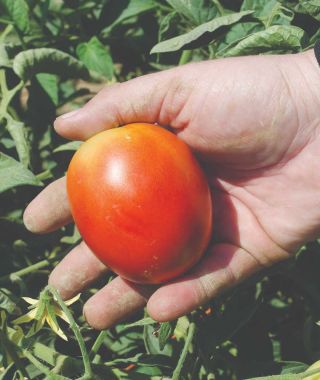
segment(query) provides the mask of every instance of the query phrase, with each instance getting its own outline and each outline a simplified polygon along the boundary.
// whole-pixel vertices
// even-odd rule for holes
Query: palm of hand
[[[316,207],[319,191],[316,164],[312,159],[319,147],[315,132],[316,112],[301,107],[297,109],[297,101],[305,95],[296,93],[301,76],[288,85],[287,76],[294,75],[305,57],[300,57],[290,73],[284,74],[285,57],[256,57],[245,59],[210,62],[186,66],[171,71],[140,78],[115,87],[104,90],[79,113],[69,118],[58,121],[56,127],[59,133],[69,138],[84,139],[98,131],[114,125],[137,121],[156,122],[162,125],[170,125],[176,133],[192,147],[201,160],[206,171],[212,190],[214,209],[214,239],[205,258],[186,276],[160,288],[151,297],[148,304],[149,313],[159,320],[167,320],[183,314],[212,298],[220,291],[244,278],[264,266],[285,258],[300,245],[318,234],[320,214]],[[88,301],[86,308],[86,316],[90,323],[99,328],[108,326],[143,304],[154,290],[138,286],[117,278]],[[105,270],[82,243],[53,272],[51,280],[67,297],[78,291]],[[39,220],[40,211],[53,205],[49,206],[49,196],[54,190],[47,189],[29,208],[28,216],[39,218],[34,231],[47,231],[67,221],[70,216],[66,205],[59,214],[52,213],[52,219],[50,223]],[[78,267],[87,264],[86,279],[76,274]],[[113,311],[109,308],[110,302],[114,302]],[[126,100],[119,105],[119,99]],[[307,208],[308,216],[303,217]],[[316,103],[310,95],[309,100]],[[106,115],[105,109],[111,110]]]

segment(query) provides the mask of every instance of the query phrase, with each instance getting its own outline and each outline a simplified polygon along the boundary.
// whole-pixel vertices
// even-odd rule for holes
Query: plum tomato
[[[67,191],[73,218],[85,242],[97,257],[108,267],[123,278],[134,282],[156,284],[168,281],[187,271],[199,260],[206,250],[212,231],[212,202],[209,187],[202,169],[189,147],[173,133],[159,126],[142,123],[135,123],[102,132],[92,137],[82,144],[71,160],[67,173]]]

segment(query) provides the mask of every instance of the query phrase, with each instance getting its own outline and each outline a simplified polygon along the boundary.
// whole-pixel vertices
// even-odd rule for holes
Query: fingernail
[[[25,226],[28,231],[33,232],[34,230],[34,222],[33,218],[28,214],[30,213],[24,213],[23,217],[23,221]]]
[[[64,114],[58,117],[57,119],[64,119],[62,120],[70,118],[76,115],[81,109],[81,108],[74,110]]]

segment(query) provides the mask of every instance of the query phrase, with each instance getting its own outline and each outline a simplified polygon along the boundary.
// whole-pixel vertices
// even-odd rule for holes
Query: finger
[[[87,245],[82,241],[80,244],[71,250],[68,254],[55,268],[52,272],[49,278],[49,284],[58,289],[63,299],[69,299],[76,295],[108,271],[108,268],[95,256]]]
[[[66,189],[66,180],[65,177],[57,180],[49,185],[29,204],[24,213],[23,219],[26,227],[29,231],[36,233],[47,233],[57,229],[72,221],[72,218],[69,206]]]
[[[88,300],[84,307],[84,314],[87,321],[91,326],[99,330],[106,329],[144,307],[146,303],[147,299],[154,290],[154,287],[150,286],[144,286],[131,283],[119,277],[117,277]]]
[[[190,312],[199,306],[206,303],[222,291],[235,285],[256,271],[261,269],[261,265],[248,252],[241,248],[230,244],[219,244],[212,248],[212,249],[204,260],[193,270],[192,274],[185,276],[174,282],[160,288],[150,297],[147,307],[149,313],[151,317],[160,322],[175,319]]]
[[[85,140],[97,133],[103,130],[128,123],[141,122],[158,123],[162,125],[170,125],[173,127],[179,127],[179,123],[177,123],[177,117],[192,89],[192,81],[195,71],[191,71],[188,77],[188,83],[182,82],[180,72],[182,71],[178,68],[157,73],[133,79],[126,82],[113,85],[106,87],[82,108],[57,118],[55,122],[55,129],[61,135],[67,138],[75,140]],[[189,71],[188,67],[184,71],[187,76]]]

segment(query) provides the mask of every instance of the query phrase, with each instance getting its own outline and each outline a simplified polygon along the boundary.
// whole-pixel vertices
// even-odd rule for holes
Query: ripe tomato
[[[72,159],[67,174],[67,189],[73,217],[83,239],[100,260],[123,278],[140,283],[161,283],[182,274],[196,263],[205,251],[211,234],[212,206],[209,188],[202,170],[187,145],[170,132],[158,126],[147,124],[136,123],[105,131],[96,135],[83,144]]]

